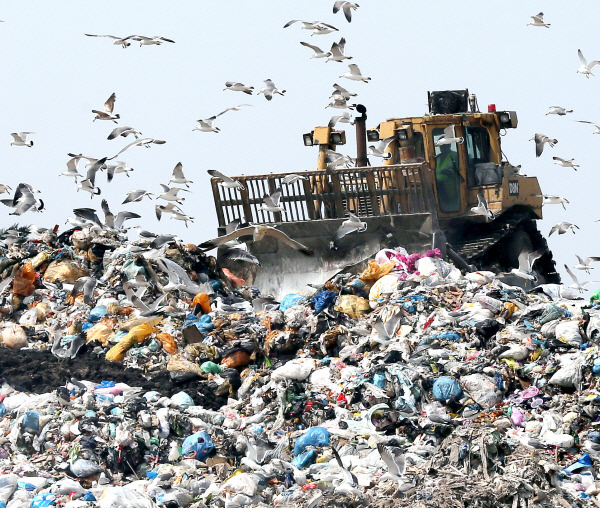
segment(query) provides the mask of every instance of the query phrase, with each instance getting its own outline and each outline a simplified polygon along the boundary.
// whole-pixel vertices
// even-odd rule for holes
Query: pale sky
[[[230,175],[309,170],[316,168],[316,148],[304,148],[301,135],[340,112],[326,107],[335,81],[358,94],[357,101],[368,107],[368,128],[394,116],[422,115],[427,112],[427,91],[466,88],[477,95],[482,111],[494,102],[498,109],[517,110],[520,126],[503,137],[503,151],[513,164],[522,164],[523,173],[539,178],[543,193],[562,195],[571,202],[564,211],[560,205],[546,205],[539,227],[546,237],[553,224],[564,219],[581,227],[577,233],[548,238],[565,283],[571,282],[562,265],[576,263],[575,255],[600,257],[596,174],[600,135],[592,135],[594,128],[573,120],[600,122],[600,66],[589,79],[577,73],[579,48],[588,60],[600,59],[596,25],[600,9],[596,0],[524,2],[362,0],[350,23],[340,14],[332,14],[333,0],[190,1],[114,0],[95,1],[37,0],[28,2],[3,2],[0,11],[0,42],[3,48],[3,91],[0,136],[1,182],[13,186],[25,181],[40,189],[47,208],[43,214],[25,213],[19,222],[44,226],[62,225],[75,207],[100,208],[100,199],[105,196],[114,212],[127,208],[144,216],[138,223],[153,232],[174,232],[187,242],[200,242],[216,235],[217,225],[207,169],[215,169]],[[98,157],[114,155],[133,138],[105,139],[116,124],[93,120],[92,109],[100,109],[112,92],[116,93],[115,113],[121,114],[120,126],[129,125],[142,131],[144,136],[167,140],[165,145],[134,149],[119,157],[136,169],[130,178],[118,174],[109,185],[104,174],[97,175],[101,198],[77,191],[73,180],[56,176],[66,169],[68,151]],[[138,188],[160,193],[159,183],[167,183],[177,162],[182,162],[185,174],[194,183],[182,209],[197,220],[187,229],[177,220],[156,221],[153,201],[121,205],[127,191]],[[298,44],[303,40],[326,50],[343,35],[346,39],[346,52],[372,81],[368,84],[339,79],[347,64],[311,59],[312,51]],[[162,35],[177,43],[121,49],[109,39],[86,37],[84,33],[118,35]],[[240,81],[260,89],[268,77],[287,93],[268,102],[262,97],[222,90],[226,80]],[[244,102],[253,105],[217,118],[220,134],[192,131],[197,121]],[[339,28],[339,32],[313,37],[298,24],[282,29],[290,19],[327,22]],[[532,135],[538,131],[560,141],[536,160]],[[11,132],[33,131],[33,148],[9,146]],[[574,159],[581,166],[577,172],[553,164],[552,155]],[[542,10],[551,28],[527,26],[532,16]],[[339,151],[355,156],[353,127],[345,125],[349,143]],[[553,104],[574,109],[568,116],[544,115]],[[16,221],[2,206],[0,224],[7,226]],[[596,277],[577,272],[580,281]]]

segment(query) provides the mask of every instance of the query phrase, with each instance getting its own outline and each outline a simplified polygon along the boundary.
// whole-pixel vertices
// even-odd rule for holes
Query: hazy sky
[[[600,256],[597,236],[600,231],[597,182],[600,135],[593,135],[593,126],[573,122],[582,119],[600,123],[600,66],[589,79],[577,72],[579,47],[588,60],[600,59],[596,25],[600,9],[597,0],[525,2],[362,0],[350,23],[340,14],[332,14],[333,0],[187,1],[118,0],[91,1],[38,1],[4,3],[0,11],[0,42],[3,48],[3,88],[0,139],[1,182],[14,186],[25,181],[40,189],[47,208],[43,214],[25,213],[20,222],[48,226],[63,222],[76,206],[100,208],[100,198],[78,191],[72,179],[56,176],[65,169],[68,151],[98,157],[114,155],[133,138],[105,139],[116,124],[93,120],[92,109],[100,109],[111,93],[116,92],[115,113],[122,115],[118,125],[132,125],[146,136],[167,140],[165,145],[134,149],[119,157],[136,169],[130,178],[118,174],[109,185],[103,173],[96,179],[114,212],[126,208],[144,216],[139,223],[155,232],[176,232],[186,241],[197,242],[215,236],[217,226],[207,169],[217,169],[229,175],[306,170],[316,167],[316,148],[303,147],[301,134],[324,124],[340,110],[326,109],[334,81],[359,94],[357,101],[368,107],[368,128],[392,116],[422,115],[427,109],[427,90],[467,88],[477,95],[482,111],[492,102],[500,109],[517,110],[520,126],[503,137],[503,151],[513,164],[521,164],[525,174],[539,178],[543,193],[565,196],[571,203],[564,211],[560,205],[546,205],[539,227],[546,237],[553,223],[564,219],[581,227],[578,232],[548,238],[559,268],[576,261],[575,254]],[[128,189],[146,189],[157,194],[177,162],[182,162],[185,175],[194,182],[183,209],[197,220],[187,229],[177,220],[156,221],[153,201],[120,206]],[[343,35],[347,39],[346,52],[372,81],[366,84],[338,78],[348,68],[346,64],[311,59],[312,52],[298,43],[305,40],[326,50]],[[106,38],[89,38],[83,34],[162,35],[177,43],[121,49]],[[223,90],[225,81],[234,79],[259,88],[268,77],[287,93],[268,102],[262,97]],[[220,134],[192,131],[197,121],[244,102],[253,106],[217,118]],[[282,29],[289,19],[325,21],[341,30],[325,36],[312,36],[298,24]],[[536,159],[533,141],[527,141],[536,131],[560,140]],[[11,132],[35,131],[33,148],[9,146]],[[575,159],[581,166],[577,172],[553,164],[552,155]],[[575,112],[563,117],[545,114],[551,104],[572,108]],[[552,28],[526,26],[541,9]],[[346,127],[349,144],[340,151],[355,156],[353,127]],[[15,223],[8,208],[1,208],[2,225]]]

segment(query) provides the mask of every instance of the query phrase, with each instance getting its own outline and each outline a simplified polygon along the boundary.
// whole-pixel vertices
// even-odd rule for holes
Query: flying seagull
[[[91,34],[87,34],[87,33],[83,35],[85,35],[91,37],[95,37],[108,38],[113,39],[113,44],[116,45],[120,45],[125,49],[132,44],[127,40],[131,37],[122,37],[106,34],[107,35]]]
[[[454,124],[447,126],[444,130],[444,136],[440,138],[435,142],[435,146],[439,146],[444,144],[448,144],[457,143],[461,144],[465,141],[463,137],[457,137],[455,133],[455,125]]]
[[[528,23],[527,26],[531,25],[532,26],[545,27],[549,28],[550,24],[544,22],[543,17],[544,16],[543,12],[541,12],[536,15],[530,17],[534,20],[533,21],[532,23]]]
[[[326,23],[318,21],[310,22],[299,20],[291,20],[284,25],[283,28],[286,28],[296,23],[302,23],[302,29],[312,30],[313,32],[310,36],[317,35],[324,35],[335,31],[339,31],[338,29]]]
[[[277,212],[282,213],[286,213],[286,210],[280,206],[280,202],[282,194],[282,190],[281,187],[275,190],[272,194],[264,196],[263,199],[263,203],[259,209],[260,210],[272,213],[276,213]]]
[[[228,188],[234,189],[245,190],[245,187],[239,182],[227,176],[216,170],[207,170],[207,173],[213,177],[220,179],[219,185]]]
[[[180,191],[191,192],[185,189],[176,187],[169,187],[163,184],[160,184],[164,192],[157,195],[157,199],[162,199],[168,201],[176,202],[181,204],[185,198],[178,198],[178,192]],[[174,211],[171,213],[175,213]]]
[[[389,146],[396,138],[395,136],[381,140],[376,147],[376,145],[369,145],[369,154],[375,157],[380,157],[386,160],[392,157],[392,153],[387,150]]]
[[[300,44],[313,50],[314,54],[310,57],[313,58],[325,58],[331,56],[332,52],[325,52],[317,46],[309,44],[309,43],[300,41]]]
[[[556,230],[557,231],[559,235],[563,234],[570,230],[575,234],[575,229],[579,229],[580,228],[576,225],[564,221],[556,223],[554,226],[553,225],[549,233],[549,236],[553,234]]]
[[[600,126],[590,121],[582,121],[576,120],[576,122],[581,123],[589,124],[594,126],[595,128],[593,134],[600,134]]]
[[[534,140],[536,147],[536,157],[538,157],[543,153],[544,143],[548,143],[552,148],[559,140],[551,138],[543,134],[537,133],[529,140]]]
[[[579,270],[583,270],[587,272],[589,275],[589,270],[595,268],[591,266],[590,266],[592,262],[595,262],[600,261],[600,257],[587,257],[583,259],[578,255],[576,255],[577,259],[578,259],[578,263],[574,265],[574,268]]]
[[[254,87],[245,85],[243,83],[230,81],[226,81],[225,84],[225,88],[222,90],[240,91],[247,94],[252,95],[253,93]]]
[[[331,56],[327,57],[326,62],[330,61],[341,62],[347,59],[352,59],[352,56],[345,56],[344,52],[346,41],[343,36],[338,43],[334,42],[333,43],[330,50]]]
[[[151,138],[145,138],[141,139],[134,141],[127,145],[122,149],[114,156],[107,159],[107,160],[111,160],[116,158],[121,154],[136,146],[143,146],[149,149],[151,144],[165,144],[167,141]]]
[[[209,250],[232,240],[245,236],[252,236],[253,241],[257,242],[261,240],[266,236],[270,236],[287,245],[292,248],[310,256],[314,255],[314,251],[302,244],[290,238],[283,232],[272,227],[258,224],[237,229],[230,233],[214,239],[199,244],[201,248]]]
[[[110,140],[114,139],[120,136],[125,137],[131,134],[137,139],[139,139],[139,135],[142,135],[142,133],[136,129],[128,126],[118,127],[113,130],[106,139]]]
[[[345,78],[351,80],[358,81],[362,81],[367,83],[372,79],[369,77],[364,77],[361,73],[359,67],[355,64],[349,64],[349,71],[339,76],[341,78]]]
[[[341,223],[335,234],[335,240],[339,240],[349,234],[356,232],[362,232],[367,230],[368,225],[366,222],[362,222],[359,217],[350,211],[346,211],[345,214],[350,217]]]
[[[492,210],[490,210],[486,199],[483,193],[479,192],[477,196],[478,198],[478,205],[471,208],[471,212],[477,215],[481,215],[485,216],[487,220],[494,220],[495,216]]]
[[[354,123],[354,119],[350,113],[349,112],[345,112],[341,115],[332,116],[332,117],[329,122],[328,126],[333,129],[336,125],[338,123],[347,123],[351,125],[355,124]]]
[[[197,120],[198,125],[191,130],[197,130],[203,132],[213,132],[217,133],[221,131],[219,128],[214,126],[214,122],[216,118],[222,115],[228,111],[235,109],[236,108],[227,108],[219,113],[210,117],[205,119],[201,119]],[[239,109],[239,105],[237,108]]]
[[[516,275],[527,280],[534,280],[537,278],[533,271],[533,267],[536,261],[545,253],[545,249],[539,249],[539,250],[531,252],[523,250],[518,257],[519,268],[513,268],[510,272]]]
[[[359,6],[357,3],[349,2],[350,1],[339,0],[334,3],[333,10],[334,14],[341,10],[343,10],[345,16],[348,22],[351,22],[352,14],[352,10],[356,10]]]
[[[333,150],[327,150],[326,153],[325,161],[327,169],[335,169],[336,167],[345,165],[349,167],[355,163],[355,160],[348,156],[337,152]]]
[[[141,35],[134,35],[127,38],[133,40],[140,42],[140,47],[144,45],[160,45],[165,42],[174,43],[176,41],[160,36],[154,36],[150,37]]]
[[[118,114],[113,115],[113,111],[116,98],[116,94],[112,93],[110,97],[105,101],[102,111],[98,110],[92,110],[92,113],[95,113],[96,115],[93,120],[94,122],[96,119],[101,120],[111,120],[115,123],[119,123],[117,121],[121,116]]]
[[[333,87],[334,87],[334,91],[330,97],[331,98],[341,97],[345,99],[349,99],[351,97],[355,97],[358,95],[355,93],[349,92],[348,90],[341,86],[337,84],[334,84]]]
[[[574,111],[571,109],[567,109],[563,107],[557,106],[550,106],[549,110],[546,114],[546,115],[555,114],[560,116],[564,116],[568,113],[572,113]]]
[[[282,179],[280,183],[283,185],[290,185],[296,182],[297,181],[304,180],[308,180],[308,177],[303,176],[296,174],[288,174]]]
[[[178,162],[174,168],[172,173],[172,177],[168,183],[181,184],[186,185],[184,186],[189,187],[188,183],[189,184],[194,182],[193,181],[186,179],[183,172],[182,167],[182,162]]]
[[[533,197],[543,197],[543,205],[552,204],[561,204],[566,211],[565,203],[570,204],[570,202],[565,198],[559,196],[542,194],[544,195],[539,195],[535,194],[537,195],[533,195]]]
[[[262,93],[268,101],[272,100],[274,94],[278,94],[283,96],[287,90],[282,90],[278,89],[271,79],[264,80],[265,86],[258,91],[257,95]]]
[[[339,98],[341,97],[336,97],[324,108],[330,108],[328,107],[339,109],[347,109],[354,110],[356,105],[354,104],[348,104],[347,101],[349,99]]]
[[[596,65],[600,64],[600,61],[594,60],[588,63],[584,57],[580,49],[578,49],[578,54],[581,64],[578,68],[576,72],[583,74],[589,79],[589,75],[593,75],[591,71]]]
[[[556,162],[554,163],[563,167],[568,167],[573,168],[576,172],[578,167],[580,167],[579,165],[574,163],[574,159],[565,159],[558,157],[554,156],[553,159]]]
[[[33,141],[28,139],[30,134],[35,134],[32,132],[22,132],[18,133],[10,133],[13,138],[9,145],[20,146],[24,146],[33,147]]]
[[[570,287],[577,290],[581,292],[585,291],[585,286],[591,283],[598,282],[596,281],[588,281],[581,283],[580,283],[575,275],[569,268],[565,263],[564,265],[565,269],[572,279],[574,283],[568,286]]]
[[[136,202],[140,202],[143,198],[143,197],[147,196],[150,198],[153,194],[145,190],[141,189],[137,190],[132,190],[128,192],[126,198],[122,203],[123,204]]]

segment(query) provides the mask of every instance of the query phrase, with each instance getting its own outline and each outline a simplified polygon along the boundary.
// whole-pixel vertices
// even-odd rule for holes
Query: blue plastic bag
[[[284,296],[280,303],[280,309],[283,313],[289,308],[300,303],[303,303],[307,301],[306,297],[304,295],[292,293]]]
[[[99,305],[92,309],[89,314],[88,319],[89,322],[94,323],[98,321],[107,314],[107,307],[103,305]]]
[[[5,416],[7,411],[6,408],[3,403],[0,402],[0,418],[4,417]]]
[[[175,394],[171,397],[172,402],[185,409],[189,407],[194,405],[194,402],[191,396],[186,393],[182,391]]]
[[[310,450],[294,458],[291,463],[297,468],[300,469],[307,467],[315,462],[317,458],[317,452],[314,450]]]
[[[192,453],[195,453],[194,458],[198,460],[202,460],[210,454],[214,448],[214,445],[209,434],[205,432],[198,432],[189,436],[183,441],[182,448],[182,455],[187,456]]]
[[[439,377],[434,383],[433,388],[433,394],[436,400],[445,403],[452,401],[457,402],[462,396],[463,392],[457,380],[448,376]]]
[[[56,506],[56,499],[54,495],[49,493],[41,493],[34,496],[31,502],[30,508],[45,508],[51,506]]]
[[[315,312],[318,314],[330,306],[335,300],[338,294],[333,292],[327,291],[323,291],[313,296],[311,300],[314,305]]]
[[[83,323],[81,327],[81,331],[84,332],[88,329],[94,326],[94,324],[93,323],[88,321],[88,322]]]
[[[21,424],[21,428],[35,432],[39,432],[40,428],[40,421],[39,423],[40,413],[33,411],[27,411],[23,419]]]
[[[569,475],[583,468],[593,467],[593,461],[588,453],[584,453],[581,458],[571,465],[563,469],[563,472],[568,475]]]
[[[600,357],[594,359],[592,367],[592,372],[593,372],[595,376],[600,376]]]
[[[297,439],[294,449],[294,455],[297,456],[304,451],[307,446],[322,446],[329,445],[330,441],[330,433],[325,427],[314,427],[310,429],[303,435]]]
[[[384,389],[385,387],[385,374],[380,372],[378,372],[374,374],[373,379],[373,384],[378,387]]]
[[[109,388],[116,386],[114,381],[103,380],[99,385],[94,386],[94,389]]]

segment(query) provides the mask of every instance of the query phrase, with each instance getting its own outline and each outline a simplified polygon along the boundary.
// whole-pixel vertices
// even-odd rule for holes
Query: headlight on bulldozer
[[[379,141],[379,131],[376,129],[369,129],[371,130],[367,130],[367,137],[368,141],[373,142]]]
[[[516,128],[518,123],[516,111],[503,111],[497,113],[500,125],[500,127],[505,129],[512,128]]]

